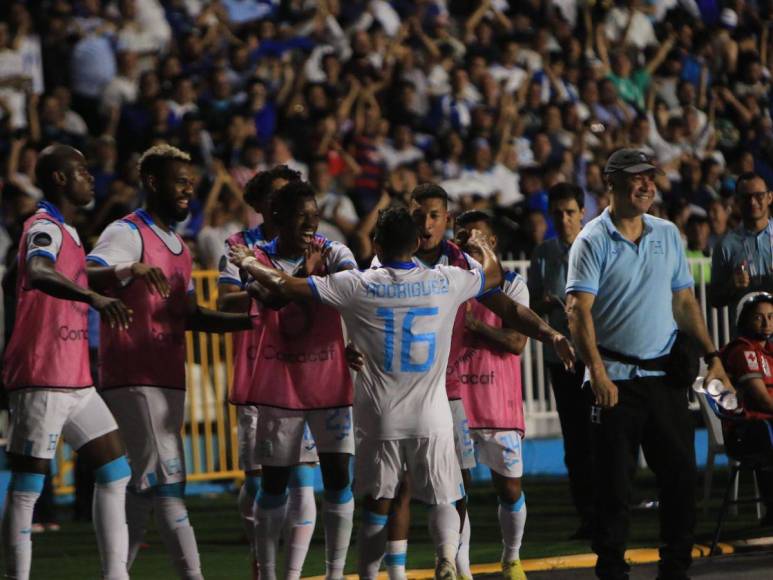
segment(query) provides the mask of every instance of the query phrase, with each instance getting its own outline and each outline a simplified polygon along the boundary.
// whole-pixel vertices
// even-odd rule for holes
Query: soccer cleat
[[[524,571],[520,560],[515,560],[508,562],[502,562],[502,572],[503,580],[526,580],[526,575]]]
[[[435,580],[457,580],[456,568],[454,563],[448,559],[442,558],[437,563],[435,571]]]

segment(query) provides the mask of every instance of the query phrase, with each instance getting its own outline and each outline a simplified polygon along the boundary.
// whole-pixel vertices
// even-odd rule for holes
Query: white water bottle
[[[734,411],[738,409],[738,402],[736,394],[732,391],[726,388],[723,382],[718,379],[712,379],[704,389],[704,377],[699,376],[693,384],[693,390],[698,393],[704,393],[713,398],[723,410],[730,411]]]

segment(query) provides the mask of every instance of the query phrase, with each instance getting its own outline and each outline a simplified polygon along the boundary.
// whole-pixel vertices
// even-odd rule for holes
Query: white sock
[[[459,515],[454,505],[450,504],[438,504],[429,507],[429,528],[434,544],[438,559],[446,559],[454,563],[459,546],[460,536],[460,520]]]
[[[154,501],[154,511],[158,530],[170,556],[174,567],[180,577],[185,580],[204,580],[201,572],[199,554],[194,531],[190,524],[188,513],[184,501],[184,483],[171,484],[161,485],[155,488]]]
[[[408,540],[398,540],[394,541],[387,541],[386,548],[385,562],[389,580],[406,580],[407,544],[408,546]]]
[[[240,513],[249,545],[251,554],[254,560],[256,558],[255,545],[255,531],[254,506],[260,486],[260,477],[247,475],[243,484],[240,489],[238,497],[238,505]]]
[[[151,489],[143,492],[136,491],[129,487],[126,496],[126,519],[128,527],[129,537],[128,568],[130,569],[137,556],[143,542],[147,525],[153,505],[153,493]]]
[[[472,574],[470,566],[470,554],[469,556],[471,531],[469,515],[469,511],[465,509],[465,518],[461,528],[459,548],[456,557],[457,575],[471,578]]]
[[[358,537],[359,556],[358,563],[358,573],[361,580],[372,580],[377,578],[382,559],[384,555],[387,538],[387,527],[388,516],[376,514],[368,511],[364,511]]]
[[[6,574],[7,578],[18,580],[27,580],[30,574],[32,550],[31,534],[34,506],[42,491],[46,475],[34,473],[12,473],[3,522],[2,544],[5,558]]]
[[[314,471],[311,466],[303,465],[294,467],[291,473],[284,533],[284,539],[286,546],[286,553],[285,580],[295,580],[300,578],[316,524],[317,511],[314,493]]]
[[[527,514],[525,499],[525,494],[522,492],[520,497],[515,503],[511,504],[500,501],[498,512],[499,519],[503,540],[502,562],[509,562],[520,559],[519,553],[522,542]]]
[[[331,580],[336,580],[343,577],[348,547],[350,543],[353,524],[354,504],[351,488],[347,486],[344,490],[325,491],[325,499],[323,503],[323,519],[325,535],[326,557],[326,579]]]
[[[279,540],[283,529],[287,508],[287,494],[271,495],[262,490],[255,509],[256,531],[256,546],[261,580],[276,580],[276,559]]]
[[[92,514],[102,566],[102,580],[128,580],[129,535],[126,514],[126,488],[131,476],[130,468],[126,457],[122,456],[103,465],[94,471],[95,483],[92,507]]]

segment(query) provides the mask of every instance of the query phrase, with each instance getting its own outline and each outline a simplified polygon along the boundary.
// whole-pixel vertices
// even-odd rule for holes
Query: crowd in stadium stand
[[[348,242],[363,265],[372,255],[370,236],[376,210],[404,201],[418,182],[437,181],[450,193],[455,209],[494,209],[503,256],[528,258],[534,246],[554,234],[547,207],[547,188],[564,180],[584,188],[587,221],[608,204],[601,168],[611,152],[622,146],[635,146],[651,154],[663,170],[653,211],[677,224],[692,255],[709,254],[713,243],[739,221],[732,200],[735,176],[753,170],[773,184],[770,60],[771,1],[760,0],[522,0],[8,0],[0,10],[0,162],[2,166],[2,218],[0,257],[11,260],[22,222],[42,195],[32,172],[38,152],[53,141],[83,149],[95,178],[96,202],[87,212],[73,218],[85,239],[93,240],[107,224],[143,203],[136,165],[139,152],[157,142],[169,142],[192,154],[200,177],[193,212],[179,227],[202,268],[216,268],[226,237],[259,219],[242,203],[242,187],[257,171],[281,163],[300,171],[315,186],[323,219],[319,232],[332,239]]]

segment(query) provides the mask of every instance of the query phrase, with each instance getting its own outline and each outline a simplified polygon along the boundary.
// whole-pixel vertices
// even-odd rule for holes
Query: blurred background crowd
[[[535,246],[555,233],[548,214],[546,189],[560,181],[574,182],[584,189],[587,221],[608,205],[601,169],[610,152],[621,146],[637,146],[652,155],[664,170],[653,212],[678,224],[691,255],[708,255],[713,244],[739,220],[732,198],[736,175],[753,170],[773,184],[773,124],[771,120],[770,37],[773,2],[765,0],[175,0],[5,0],[0,8],[0,166],[2,170],[2,218],[0,256],[8,262],[22,223],[41,195],[32,170],[39,150],[56,141],[84,150],[95,178],[96,202],[73,219],[85,240],[93,240],[108,223],[143,203],[136,165],[139,152],[157,142],[168,141],[192,154],[200,181],[191,217],[179,226],[201,268],[216,268],[226,236],[260,220],[242,202],[242,187],[258,171],[282,163],[301,172],[315,186],[323,219],[319,233],[348,243],[364,264],[371,255],[370,234],[378,209],[403,201],[418,182],[438,181],[448,190],[456,209],[493,209],[503,256],[527,259]]]

